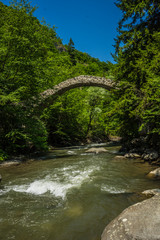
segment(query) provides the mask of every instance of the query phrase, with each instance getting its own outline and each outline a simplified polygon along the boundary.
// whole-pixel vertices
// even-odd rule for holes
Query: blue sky
[[[116,29],[119,21],[121,17],[121,13],[119,9],[114,5],[114,0],[32,0],[32,5],[37,5],[39,9],[37,9],[34,14],[40,21],[44,17],[46,23],[51,25],[51,26],[55,25],[58,36],[62,39],[64,44],[68,44],[70,37],[75,44],[75,48],[80,51],[85,52],[94,57],[98,58],[102,61],[109,61],[114,62],[110,53],[114,53],[114,47],[112,46],[114,43],[114,39],[117,34]],[[3,3],[8,5],[9,0],[2,0]]]

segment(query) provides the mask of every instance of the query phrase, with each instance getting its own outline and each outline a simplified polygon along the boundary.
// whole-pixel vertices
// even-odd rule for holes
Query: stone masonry
[[[92,76],[83,75],[64,81],[53,87],[53,89],[49,89],[41,93],[41,96],[43,100],[44,100],[52,96],[53,96],[54,99],[57,96],[61,95],[67,91],[74,88],[86,86],[93,86],[105,88],[105,89],[110,90],[114,88],[115,88],[115,82],[110,79],[106,79],[105,77]]]

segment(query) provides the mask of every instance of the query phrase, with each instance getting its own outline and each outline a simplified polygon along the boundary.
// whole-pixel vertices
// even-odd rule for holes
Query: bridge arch
[[[101,87],[108,90],[115,88],[115,83],[114,81],[110,79],[106,79],[105,77],[92,76],[84,75],[80,75],[82,76],[75,77],[62,82],[57,85],[54,86],[53,89],[48,89],[41,93],[41,96],[44,100],[50,97],[52,97],[54,98],[60,95],[61,95],[67,91],[74,88],[86,86],[92,86]]]

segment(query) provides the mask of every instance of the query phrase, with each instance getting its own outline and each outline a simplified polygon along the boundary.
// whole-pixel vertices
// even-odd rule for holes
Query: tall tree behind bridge
[[[136,137],[140,134],[145,133],[148,137],[148,141],[151,143],[160,138],[160,62],[160,5],[159,0],[132,0],[128,1],[124,0],[117,0],[116,3],[117,7],[122,11],[122,17],[118,27],[118,34],[115,45],[116,51],[115,59],[117,60],[117,67],[115,72],[118,80],[122,88],[117,93],[117,98],[115,104],[114,113],[115,119],[118,117],[121,123],[118,127],[121,135],[130,138]]]
[[[76,65],[75,52],[74,42],[73,41],[71,37],[68,44],[68,52],[70,56],[71,61],[73,65]]]

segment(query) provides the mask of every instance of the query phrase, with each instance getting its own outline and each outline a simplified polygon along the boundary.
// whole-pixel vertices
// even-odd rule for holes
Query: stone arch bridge
[[[57,85],[54,86],[53,89],[48,89],[41,93],[41,98],[45,100],[46,99],[50,97],[52,97],[54,98],[60,95],[61,95],[67,91],[74,88],[86,86],[94,86],[104,88],[108,90],[115,88],[115,82],[110,79],[106,79],[105,77],[92,76],[84,75],[80,75],[82,76],[75,77],[62,82]]]

